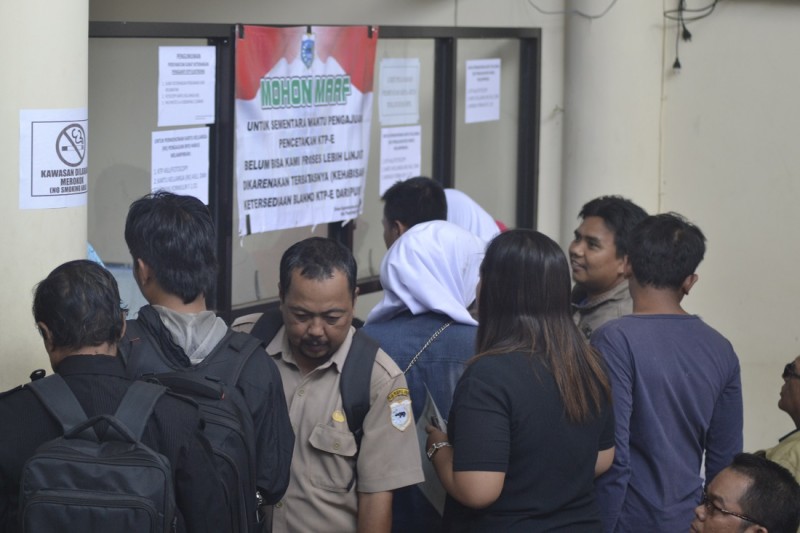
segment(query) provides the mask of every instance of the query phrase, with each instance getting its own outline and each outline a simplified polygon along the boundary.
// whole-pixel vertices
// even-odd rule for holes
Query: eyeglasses
[[[751,523],[758,526],[765,527],[760,522],[745,515],[726,510],[721,508],[715,504],[709,499],[708,495],[704,492],[702,504],[712,517],[715,512],[719,512],[725,515],[729,515]]]
[[[782,375],[783,379],[794,378],[800,379],[800,375],[796,371],[794,362],[790,362],[785,366]]]

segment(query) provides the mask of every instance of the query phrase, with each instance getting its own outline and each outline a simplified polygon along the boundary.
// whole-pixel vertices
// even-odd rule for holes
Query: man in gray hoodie
[[[138,199],[130,206],[125,228],[125,239],[133,260],[133,274],[142,294],[149,304],[141,308],[135,320],[129,320],[129,332],[121,343],[137,343],[136,361],[127,363],[130,377],[187,369],[201,363],[220,346],[231,338],[227,324],[212,311],[207,309],[207,301],[214,293],[217,274],[215,228],[207,207],[198,198],[158,192]],[[251,415],[255,440],[255,482],[264,504],[272,504],[280,500],[288,485],[294,436],[289,418],[280,375],[274,361],[260,347],[247,360],[236,383],[226,385],[235,386]],[[137,338],[130,337],[135,330]]]

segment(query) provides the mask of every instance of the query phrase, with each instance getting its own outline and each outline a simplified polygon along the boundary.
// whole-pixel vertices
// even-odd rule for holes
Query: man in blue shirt
[[[685,530],[703,496],[702,462],[705,458],[705,479],[713,479],[742,450],[742,403],[739,361],[729,342],[695,315],[688,314],[680,305],[698,278],[695,272],[705,253],[705,238],[700,230],[676,214],[663,214],[646,218],[634,230],[630,239],[628,254],[633,276],[630,281],[634,313],[609,322],[594,332],[590,342],[604,354],[612,387],[616,422],[615,439],[616,452],[612,468],[595,482],[605,530],[611,532],[672,532]]]

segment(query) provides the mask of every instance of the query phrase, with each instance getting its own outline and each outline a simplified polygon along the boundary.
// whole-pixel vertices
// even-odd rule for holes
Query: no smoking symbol
[[[58,136],[56,143],[56,151],[59,158],[65,165],[72,167],[77,167],[83,162],[86,151],[86,139],[85,132],[82,126],[76,123],[73,123],[63,129]]]

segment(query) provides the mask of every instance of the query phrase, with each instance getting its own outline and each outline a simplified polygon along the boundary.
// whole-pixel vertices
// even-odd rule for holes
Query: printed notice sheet
[[[466,74],[465,123],[471,123],[500,120],[500,83],[501,59],[497,59],[473,60],[466,61]]]
[[[396,182],[420,175],[421,171],[421,126],[408,126],[404,127],[385,128],[381,129],[380,174],[380,197]]]
[[[379,102],[379,119],[381,124],[385,126],[407,124],[417,124],[419,120],[419,102],[420,62],[419,58],[383,58],[380,63]]]
[[[204,204],[208,205],[209,173],[209,127],[152,132],[151,177],[151,191],[164,190],[183,195],[191,195],[201,200]]]
[[[87,142],[88,136],[88,113],[86,108],[71,109],[38,109],[20,110],[19,197],[19,209],[57,208],[70,207],[86,205],[88,186]]]
[[[158,127],[168,126],[212,124],[215,120],[216,48],[212,46],[161,46],[159,50],[158,113]]]

